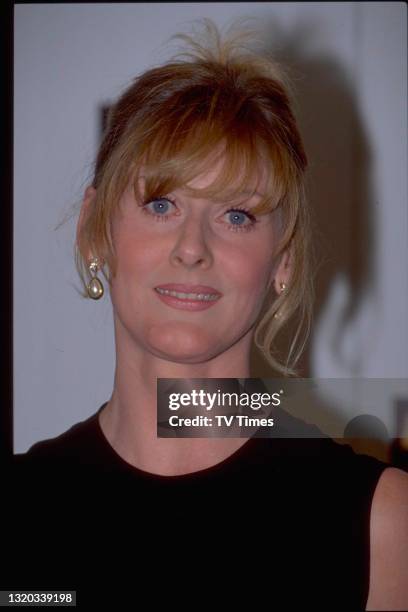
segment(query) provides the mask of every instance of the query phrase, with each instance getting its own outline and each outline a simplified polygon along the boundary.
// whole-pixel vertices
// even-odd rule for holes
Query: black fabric
[[[329,438],[315,438],[316,428],[310,425],[310,439],[252,438],[224,461],[208,469],[181,476],[160,476],[139,470],[122,459],[107,441],[99,425],[98,416],[105,404],[95,414],[56,438],[36,443],[27,453],[16,456],[10,487],[7,588],[77,590],[77,607],[137,605],[147,596],[151,604],[175,605],[179,607],[249,605],[253,610],[267,604],[280,610],[290,610],[299,606],[320,609],[364,610],[368,596],[369,578],[369,531],[371,502],[379,477],[388,465],[368,456],[355,454],[350,446],[337,443]]]

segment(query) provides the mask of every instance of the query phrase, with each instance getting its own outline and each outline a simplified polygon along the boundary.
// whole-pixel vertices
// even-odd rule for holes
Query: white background
[[[57,435],[95,412],[111,396],[115,364],[112,316],[108,294],[98,302],[82,299],[73,288],[79,286],[73,256],[76,216],[55,232],[54,228],[83,196],[99,140],[99,107],[111,103],[136,74],[167,59],[176,49],[164,45],[171,35],[190,30],[189,20],[208,16],[222,27],[237,16],[254,16],[262,26],[266,46],[290,67],[297,95],[297,113],[310,164],[308,193],[315,218],[318,262],[316,314],[306,360],[307,376],[326,378],[403,378],[408,376],[408,297],[407,152],[406,148],[407,74],[406,4],[397,2],[355,3],[303,3],[212,3],[15,5],[14,231],[14,452],[25,452],[35,441]],[[382,398],[380,409],[391,423],[392,400]],[[356,407],[364,407],[364,398],[355,386]],[[268,375],[262,367],[252,375]]]

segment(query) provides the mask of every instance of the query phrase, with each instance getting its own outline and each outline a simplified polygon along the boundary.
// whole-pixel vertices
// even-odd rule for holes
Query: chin
[[[207,361],[217,355],[220,351],[217,339],[217,334],[213,331],[210,336],[207,330],[190,324],[186,330],[186,324],[170,323],[167,325],[162,325],[151,328],[147,340],[147,346],[149,346],[153,353],[160,357],[171,361],[183,363],[199,363]]]

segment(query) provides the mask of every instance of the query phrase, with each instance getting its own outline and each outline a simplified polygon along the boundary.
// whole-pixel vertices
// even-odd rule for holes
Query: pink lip
[[[158,288],[187,293],[194,293],[201,294],[199,293],[208,294],[213,294],[222,295],[221,293],[212,287],[201,285],[196,285],[174,284],[165,284],[163,285],[159,285]]]
[[[156,294],[161,301],[172,308],[190,311],[191,312],[200,311],[208,309],[215,305],[220,300],[218,299],[211,301],[201,300],[181,299],[174,296],[161,294],[155,290]],[[211,287],[199,285],[169,284],[157,286],[158,288],[167,289],[173,291],[178,291],[186,293],[203,293],[210,294],[208,293],[216,294],[221,297],[221,293]]]

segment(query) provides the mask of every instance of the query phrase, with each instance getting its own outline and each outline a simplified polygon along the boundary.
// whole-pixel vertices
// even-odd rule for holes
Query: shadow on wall
[[[309,53],[317,34],[315,22],[298,23],[290,33],[282,30],[275,20],[265,23],[263,37],[267,51],[287,68],[294,90],[293,106],[308,157],[307,198],[311,210],[315,266],[315,302],[313,324],[305,352],[297,365],[302,378],[314,377],[312,353],[316,340],[316,328],[332,298],[336,282],[341,279],[347,288],[345,302],[331,317],[330,343],[326,350],[339,365],[339,371],[354,377],[359,376],[368,350],[368,340],[376,343],[376,330],[374,326],[365,332],[364,342],[361,347],[353,347],[353,353],[346,354],[343,340],[350,324],[360,315],[363,304],[367,300],[375,306],[378,289],[373,268],[377,248],[374,239],[375,205],[371,180],[371,151],[363,120],[359,112],[352,79],[336,57],[320,54]],[[356,452],[363,452],[384,460],[390,460],[392,439],[382,436],[368,440],[369,432],[365,430],[366,439],[356,436],[341,440],[350,444]],[[271,378],[276,376],[254,346],[251,357],[252,376]],[[280,355],[285,355],[296,327],[288,325],[277,340],[277,350]],[[333,407],[323,403],[316,408],[321,414],[329,413],[333,416]]]
[[[347,359],[343,357],[342,339],[349,322],[358,315],[363,299],[374,299],[377,290],[373,270],[376,248],[374,243],[373,214],[374,199],[370,182],[370,148],[353,89],[351,78],[336,58],[321,54],[308,56],[308,49],[316,36],[316,24],[299,24],[289,35],[281,31],[278,24],[274,21],[265,25],[264,37],[267,51],[287,68],[294,90],[294,107],[309,163],[307,174],[307,197],[312,216],[316,298],[314,312],[314,320],[307,348],[298,366],[302,377],[312,377],[311,351],[314,344],[314,331],[329,300],[336,280],[343,277],[348,287],[348,300],[338,317],[331,335],[329,350],[340,367],[357,377],[367,350],[366,345]],[[278,348],[282,352],[294,330],[289,328],[278,341]],[[264,370],[265,366],[255,355],[254,368]],[[375,328],[366,337],[375,338]]]

